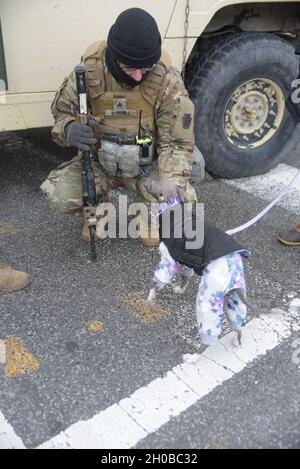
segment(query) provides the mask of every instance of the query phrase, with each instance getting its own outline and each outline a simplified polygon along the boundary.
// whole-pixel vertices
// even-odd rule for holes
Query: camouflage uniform
[[[155,143],[157,159],[151,172],[147,174],[147,178],[156,178],[162,176],[175,181],[185,189],[185,200],[194,203],[197,199],[194,189],[188,182],[192,168],[194,143],[193,126],[194,108],[182,81],[180,74],[175,68],[167,65],[159,91],[153,102]],[[41,187],[42,191],[47,199],[50,207],[61,212],[74,212],[82,207],[82,191],[80,155],[61,165],[56,170],[52,171]],[[55,121],[52,131],[53,141],[62,146],[68,146],[65,134],[65,126],[76,119],[77,100],[75,76],[73,71],[64,81],[56,95],[51,108]],[[107,200],[112,189],[123,186],[134,190],[141,200],[147,203],[156,201],[153,197],[142,189],[140,177],[128,178],[118,176],[114,177],[109,176],[98,160],[97,155],[100,143],[90,149],[94,155],[93,163],[97,193],[99,197],[99,202]],[[87,79],[88,97],[90,103],[97,88],[97,84],[104,82],[104,93],[110,92],[119,93],[131,91],[127,87],[120,84],[113,79],[103,59],[101,73],[93,63],[89,68],[93,71]],[[94,43],[87,49],[92,51],[91,58],[96,56],[92,54],[97,48]],[[96,127],[95,136],[99,142],[101,133]],[[148,80],[148,76],[140,87],[146,88]],[[86,66],[85,57],[90,54],[84,54],[83,61]],[[134,90],[139,89],[138,85]],[[91,108],[94,117],[93,108]]]

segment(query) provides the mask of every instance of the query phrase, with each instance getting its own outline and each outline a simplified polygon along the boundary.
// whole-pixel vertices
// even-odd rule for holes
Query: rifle
[[[81,151],[82,175],[83,201],[83,213],[84,219],[89,228],[91,241],[91,257],[92,261],[96,261],[97,257],[95,244],[96,228],[97,219],[96,218],[96,209],[97,201],[95,179],[94,170],[93,172],[92,163],[93,157],[90,151]],[[86,71],[84,65],[79,65],[75,67],[76,82],[78,102],[78,110],[77,121],[82,124],[88,125],[87,91],[86,86]]]

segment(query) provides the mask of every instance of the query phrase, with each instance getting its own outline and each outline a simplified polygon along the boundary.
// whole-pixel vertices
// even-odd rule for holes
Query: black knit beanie
[[[156,22],[152,16],[144,10],[137,8],[131,8],[121,13],[116,20],[115,24],[111,28],[108,35],[107,43],[109,54],[118,61],[130,67],[141,68],[151,66],[159,60],[161,55],[161,36]]]

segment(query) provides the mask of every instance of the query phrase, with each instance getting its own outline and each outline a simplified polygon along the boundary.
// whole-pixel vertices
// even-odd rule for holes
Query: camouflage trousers
[[[41,190],[47,200],[50,207],[55,210],[66,213],[75,213],[81,209],[83,204],[82,197],[82,181],[81,177],[82,167],[79,156],[77,156],[70,161],[62,164],[55,170],[51,171],[48,177],[41,186]],[[142,178],[133,178],[111,177],[107,175],[97,160],[93,159],[93,166],[95,177],[96,190],[99,203],[111,200],[111,194],[117,189],[122,188],[133,191],[135,198],[140,202],[144,202],[149,206],[152,202],[156,202],[156,199],[144,190],[142,186]],[[187,180],[186,185],[185,202],[196,202],[197,198],[195,190]],[[159,175],[157,168],[147,174],[147,178],[157,179]]]

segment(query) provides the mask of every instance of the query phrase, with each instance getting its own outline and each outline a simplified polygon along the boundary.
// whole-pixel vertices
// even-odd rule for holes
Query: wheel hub
[[[234,92],[227,103],[224,114],[224,130],[228,140],[235,146],[241,148],[252,148],[261,146],[275,134],[281,123],[284,115],[285,105],[284,95],[280,87],[273,81],[266,79],[255,79],[245,83]]]

